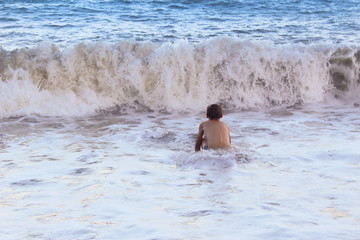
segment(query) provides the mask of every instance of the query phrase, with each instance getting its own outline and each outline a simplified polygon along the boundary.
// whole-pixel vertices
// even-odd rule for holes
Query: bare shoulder
[[[203,130],[208,123],[208,121],[204,121],[206,122],[202,122],[199,126],[199,130]]]
[[[225,127],[229,128],[227,124],[224,122],[222,122],[224,126],[227,126]]]
[[[228,127],[228,126],[225,122],[221,121],[218,121],[218,125],[219,123],[220,125]]]
[[[228,130],[229,131],[230,130],[228,125],[224,122],[221,121],[222,128],[224,128]]]

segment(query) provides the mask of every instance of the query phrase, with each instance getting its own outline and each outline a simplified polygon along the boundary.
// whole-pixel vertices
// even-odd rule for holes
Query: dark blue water
[[[55,43],[61,47],[67,47],[85,40],[114,42],[126,39],[134,39],[138,41],[173,42],[179,39],[186,39],[191,42],[196,43],[215,36],[235,37],[248,40],[268,40],[278,43],[338,43],[349,43],[357,44],[360,39],[360,6],[358,1],[324,1],[271,0],[217,1],[155,1],[151,0],[137,1],[91,1],[40,0],[36,1],[0,1],[0,44],[6,49],[30,47],[39,42],[44,41]]]

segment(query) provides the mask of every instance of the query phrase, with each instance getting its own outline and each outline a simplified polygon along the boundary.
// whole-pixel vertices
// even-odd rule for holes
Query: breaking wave
[[[278,45],[271,42],[261,41],[243,41],[237,38],[217,37],[195,45],[183,39],[174,43],[157,44],[152,42],[120,41],[116,43],[96,42],[85,42],[70,47],[62,51],[53,43],[43,42],[33,49],[24,48],[10,51],[0,48],[0,117],[20,115],[77,116],[119,109],[123,106],[138,108],[142,110],[169,111],[201,111],[210,103],[221,103],[225,108],[242,109],[265,108],[271,106],[322,102],[329,98],[359,101],[360,91],[360,48],[355,46],[315,45],[291,44]]]

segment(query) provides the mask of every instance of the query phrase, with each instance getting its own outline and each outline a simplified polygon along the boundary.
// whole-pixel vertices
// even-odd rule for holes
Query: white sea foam
[[[241,41],[235,38],[215,38],[193,46],[185,40],[160,45],[149,42],[121,41],[115,44],[83,42],[61,52],[54,44],[42,43],[33,49],[22,49],[9,52],[1,49],[1,100],[0,113],[3,117],[17,115],[39,114],[44,115],[82,115],[123,105],[154,110],[180,111],[204,109],[210,103],[217,102],[232,108],[261,108],[275,105],[322,102],[328,94],[341,98],[351,94],[353,99],[358,100],[359,94],[359,52],[357,48],[345,47],[338,49],[328,46],[313,45],[307,46],[301,44],[277,45],[270,42]]]

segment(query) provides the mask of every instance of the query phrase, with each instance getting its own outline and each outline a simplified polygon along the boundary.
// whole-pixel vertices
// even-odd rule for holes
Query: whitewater
[[[18,0],[0,2],[0,239],[234,239],[360,239],[360,161],[360,65],[359,4],[355,1],[177,1],[90,1],[37,0],[29,2]],[[206,107],[214,103],[221,104],[224,114],[222,120],[229,125],[232,144],[232,150],[193,151],[199,124],[206,119]]]
[[[2,52],[1,57],[2,66],[0,70],[2,78],[1,89],[2,93],[0,114],[4,117],[18,115],[35,114],[49,116],[75,116],[116,109],[123,105],[150,110],[165,111],[191,111],[199,112],[212,102],[220,102],[226,107],[237,109],[246,109],[263,108],[276,105],[323,102],[328,94],[332,98],[357,101],[359,97],[359,74],[360,50],[355,47],[345,46],[339,49],[321,45],[277,45],[267,42],[252,42],[229,38],[215,38],[194,46],[183,40],[159,45],[151,42],[121,41],[113,44],[97,43],[82,43],[62,52],[55,44],[43,43],[32,49],[22,49]]]

